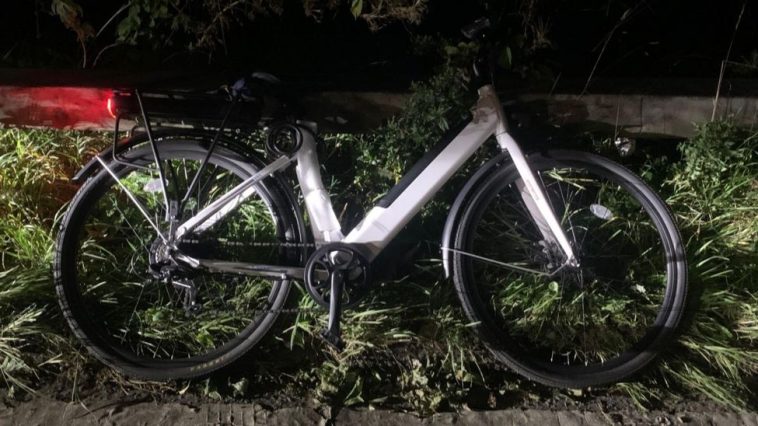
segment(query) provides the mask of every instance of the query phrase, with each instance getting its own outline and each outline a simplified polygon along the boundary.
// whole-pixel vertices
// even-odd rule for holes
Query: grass
[[[690,268],[690,285],[697,299],[688,330],[680,340],[679,351],[674,352],[660,368],[662,376],[676,382],[689,392],[700,392],[717,401],[733,407],[743,407],[755,402],[755,379],[758,374],[758,348],[755,329],[755,303],[758,291],[758,135],[738,128],[728,122],[716,122],[699,127],[697,136],[682,147],[683,161],[675,165],[667,182],[668,202],[676,214],[687,246]]]
[[[0,344],[0,372],[11,396],[18,389],[30,392],[39,384],[38,371],[56,365],[63,349],[71,348],[61,336],[65,335],[60,320],[51,281],[51,270],[53,230],[58,211],[77,189],[67,181],[70,175],[103,141],[103,137],[82,133],[33,130],[4,129],[0,131],[0,214],[4,218],[0,222]]]
[[[572,399],[573,392],[549,390],[520,380],[493,361],[472,335],[450,283],[443,278],[433,244],[438,239],[447,204],[438,201],[409,227],[410,238],[397,246],[410,249],[404,257],[413,260],[414,268],[397,271],[401,278],[378,285],[359,309],[347,312],[344,322],[347,350],[339,355],[324,347],[318,336],[327,318],[302,291],[298,303],[303,309],[266,342],[262,353],[241,371],[200,381],[157,386],[159,392],[179,393],[182,389],[212,398],[261,396],[268,389],[300,395],[305,390],[319,401],[344,405],[399,406],[422,414],[467,406],[482,408],[501,406],[517,399],[559,394]],[[646,180],[655,183],[675,213],[687,246],[694,302],[684,334],[650,371],[632,381],[594,392],[627,395],[644,408],[676,398],[702,397],[736,409],[755,404],[758,369],[758,168],[758,137],[725,121],[699,126],[697,136],[682,145],[682,161],[676,162],[650,157],[639,170]],[[80,366],[92,365],[62,324],[51,281],[50,265],[56,218],[76,189],[67,179],[98,148],[108,143],[107,136],[75,132],[5,129],[0,131],[0,374],[8,395],[34,391],[62,374],[77,376],[93,373]],[[343,170],[329,177],[345,223],[355,220],[350,214],[380,195],[413,160],[413,155],[399,154],[409,140],[412,154],[422,152],[430,141],[447,127],[446,118],[463,110],[462,88],[449,82],[456,77],[448,75],[418,86],[407,113],[370,136],[330,135],[327,162],[357,161],[355,170]],[[126,388],[149,386],[125,382],[106,370],[95,374],[100,383],[117,382]],[[347,200],[357,197],[359,202],[351,208]]]

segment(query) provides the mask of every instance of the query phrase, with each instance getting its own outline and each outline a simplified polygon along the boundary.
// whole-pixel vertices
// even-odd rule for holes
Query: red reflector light
[[[113,110],[113,98],[108,97],[110,98],[107,99],[107,103],[106,107],[109,114],[114,118],[116,118],[116,115]]]

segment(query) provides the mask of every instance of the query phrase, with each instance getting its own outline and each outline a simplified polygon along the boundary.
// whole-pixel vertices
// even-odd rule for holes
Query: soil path
[[[677,413],[658,411],[601,412],[597,411],[516,409],[437,414],[427,418],[420,418],[415,415],[382,410],[320,409],[305,407],[293,407],[270,410],[256,404],[220,403],[204,403],[198,406],[176,403],[106,401],[87,406],[82,403],[66,403],[52,399],[36,398],[4,409],[0,413],[0,425],[122,425],[227,425],[242,426],[265,425],[360,425],[364,426],[467,425],[524,425],[529,424],[548,426],[628,424],[647,424],[666,425],[689,424],[758,425],[758,413],[720,412],[691,410]]]

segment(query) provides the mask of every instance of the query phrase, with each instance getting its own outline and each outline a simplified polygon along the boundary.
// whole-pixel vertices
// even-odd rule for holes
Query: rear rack
[[[149,113],[150,121],[159,126],[171,126],[206,127],[215,128],[219,127],[227,115],[225,127],[258,127],[263,117],[263,99],[259,98],[238,99],[232,103],[228,95],[221,93],[209,93],[166,91],[157,91],[143,92],[139,91],[145,112]],[[114,90],[108,104],[109,113],[117,120],[116,126],[118,130],[119,120],[126,120],[139,122],[143,114],[134,90]],[[146,123],[140,123],[143,127]]]
[[[122,120],[132,124],[131,133],[140,128],[144,129],[151,147],[165,196],[166,192],[166,181],[156,142],[153,136],[153,127],[181,127],[202,128],[215,131],[215,135],[208,148],[208,152],[190,187],[195,185],[198,176],[205,166],[225,129],[242,129],[263,128],[266,120],[262,120],[263,98],[251,96],[225,95],[221,92],[211,93],[168,91],[143,92],[136,89],[127,91],[115,90],[107,103],[108,112],[115,118],[111,155],[114,162],[133,167],[141,167],[119,156],[119,133]],[[167,211],[169,207],[168,199],[165,199]],[[94,159],[102,163],[100,157]]]

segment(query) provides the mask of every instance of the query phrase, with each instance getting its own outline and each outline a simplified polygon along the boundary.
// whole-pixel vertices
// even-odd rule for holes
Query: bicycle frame
[[[508,152],[523,181],[522,196],[531,215],[546,240],[557,242],[566,256],[567,264],[576,264],[577,260],[566,236],[546,199],[544,192],[529,165],[520,147],[507,131],[507,124],[501,105],[493,86],[487,85],[479,89],[479,99],[472,111],[473,118],[433,159],[400,193],[385,206],[376,206],[370,210],[363,221],[345,237],[344,242],[361,245],[367,248],[372,256],[376,256],[452,176],[483,144],[493,133],[501,149]],[[393,188],[389,194],[397,193]]]
[[[565,265],[579,266],[573,250],[547,200],[543,189],[529,165],[519,145],[507,132],[507,123],[498,97],[491,84],[479,88],[479,99],[472,111],[472,120],[453,137],[443,140],[420,160],[380,202],[368,212],[362,221],[345,236],[342,232],[328,193],[322,183],[314,136],[306,126],[302,126],[303,140],[300,148],[292,157],[283,155],[217,199],[180,225],[170,240],[177,241],[187,234],[201,232],[211,227],[255,193],[258,182],[296,162],[296,173],[307,209],[315,243],[341,242],[353,244],[363,248],[369,260],[374,259],[464,163],[493,135],[501,149],[508,152],[521,178],[518,184],[527,209],[544,238],[557,244],[565,254]],[[178,253],[176,258],[194,267],[201,267],[221,271],[287,278],[302,278],[299,268],[224,262],[194,258]],[[454,250],[443,246],[443,250]]]

